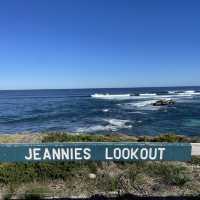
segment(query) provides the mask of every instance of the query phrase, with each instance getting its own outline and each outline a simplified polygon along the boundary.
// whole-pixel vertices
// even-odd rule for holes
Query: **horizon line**
[[[200,87],[200,85],[182,85],[184,86],[179,85],[177,86],[142,86],[126,87],[95,87],[97,88],[93,87],[77,88],[43,88],[33,89],[35,88],[29,89],[0,89],[0,91],[23,91],[40,90],[84,90],[101,89],[126,89],[143,88],[168,88],[172,87],[176,88],[193,87]]]

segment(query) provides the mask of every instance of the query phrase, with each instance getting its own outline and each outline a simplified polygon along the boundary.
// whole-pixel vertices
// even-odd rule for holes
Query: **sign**
[[[80,142],[75,143],[55,143],[33,144],[0,144],[0,162],[16,162],[20,161],[25,162],[57,161],[86,161],[90,160],[99,161],[145,161],[149,160],[154,161],[185,161],[191,159],[191,144],[185,143],[142,143],[120,142],[114,142],[110,143],[106,142]]]

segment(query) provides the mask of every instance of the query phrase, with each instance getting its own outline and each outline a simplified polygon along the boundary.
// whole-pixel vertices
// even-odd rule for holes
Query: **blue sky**
[[[200,85],[200,1],[171,0],[95,0],[8,0],[6,1],[0,1],[0,89],[76,88],[105,87],[125,87],[158,86]]]

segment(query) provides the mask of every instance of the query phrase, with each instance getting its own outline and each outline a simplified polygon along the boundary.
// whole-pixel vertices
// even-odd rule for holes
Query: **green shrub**
[[[200,156],[192,156],[191,164],[198,165],[200,166]]]
[[[163,134],[165,135],[160,135],[151,139],[151,142],[169,142],[173,143],[178,142],[189,142],[189,138],[187,138],[187,137],[174,134]]]
[[[59,133],[48,133],[48,134],[43,136],[42,141],[43,143],[52,142],[112,142],[129,141],[136,141],[138,140],[134,137],[122,135],[113,134],[109,135],[100,135],[82,134],[74,135],[66,133],[62,133],[58,132]]]
[[[128,173],[131,185],[134,185],[137,175],[140,173],[140,169],[138,169],[136,165],[134,165],[130,167]]]
[[[43,143],[48,142],[93,142],[91,141],[101,142],[105,141],[105,136],[93,135],[89,135],[85,134],[81,135],[73,135],[65,133],[51,133],[47,134],[47,135],[43,137],[42,141]]]
[[[105,192],[116,191],[117,189],[117,184],[118,182],[117,177],[112,177],[105,173],[104,174],[98,175],[97,178],[97,190],[98,188],[101,192]]]
[[[90,173],[92,173],[96,174],[97,172],[97,164],[93,161],[89,162],[87,162],[87,165],[89,169]]]
[[[5,163],[0,165],[0,183],[7,184],[9,184],[19,182],[29,182],[33,181],[36,176],[37,178],[37,176],[34,169],[31,164],[18,164],[14,163],[10,164]]]
[[[21,163],[0,164],[0,183],[6,185],[11,184],[22,183],[26,183],[36,181],[58,180],[66,180],[81,173],[96,173],[97,169],[97,166],[95,162],[45,162],[41,163],[26,163],[28,164],[22,163]]]
[[[151,165],[150,163],[147,170],[149,174],[154,176],[158,176],[162,177],[164,181],[168,184],[180,186],[182,186],[186,183],[191,180],[190,175],[189,177],[189,172],[187,168],[183,166],[173,164],[159,163],[152,163]]]

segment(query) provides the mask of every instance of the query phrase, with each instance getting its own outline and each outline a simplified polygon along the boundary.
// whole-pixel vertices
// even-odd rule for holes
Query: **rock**
[[[95,179],[96,178],[96,174],[91,173],[88,175],[90,179]]]
[[[171,105],[175,104],[175,101],[171,99],[167,100],[166,99],[162,99],[160,100],[159,100],[152,104],[154,106],[162,106]]]

